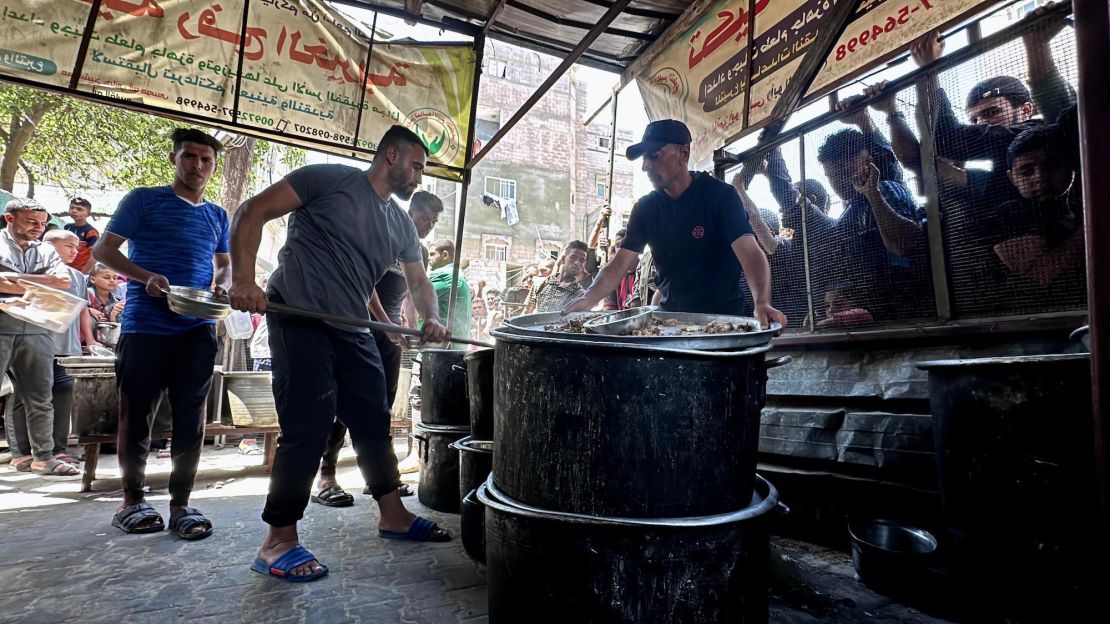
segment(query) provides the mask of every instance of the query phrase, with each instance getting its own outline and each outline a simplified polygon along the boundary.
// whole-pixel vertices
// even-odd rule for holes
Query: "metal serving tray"
[[[723,350],[761,346],[770,342],[772,338],[781,332],[781,326],[776,323],[766,330],[761,329],[758,321],[754,318],[722,315],[653,311],[653,317],[661,319],[677,319],[679,324],[671,328],[666,328],[661,336],[627,336],[584,333],[580,334],[549,330],[545,327],[561,324],[569,320],[588,320],[607,314],[596,312],[579,312],[564,316],[558,312],[524,315],[507,319],[501,330],[512,334],[539,336],[574,341],[653,346],[654,347],[711,350]],[[704,325],[710,322],[729,323],[751,327],[754,331],[716,334],[678,332],[683,327],[689,325]]]

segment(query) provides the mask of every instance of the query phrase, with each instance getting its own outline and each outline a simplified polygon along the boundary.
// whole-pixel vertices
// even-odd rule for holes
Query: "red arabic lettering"
[[[689,40],[691,47],[688,58],[689,62],[688,69],[693,68],[727,41],[735,35],[735,41],[739,42],[747,33],[747,14],[743,7],[739,7],[735,15],[729,10],[719,12],[716,16],[721,23],[707,36],[700,50],[695,50],[695,43],[701,36],[701,30],[696,31]],[[754,12],[757,17],[766,7],[771,0],[757,0]]]
[[[253,61],[261,59],[265,51],[263,40],[268,34],[263,28],[247,27],[245,42],[237,32],[218,28],[216,24],[216,12],[222,11],[222,7],[218,3],[209,8],[202,11],[198,17],[196,31],[200,34],[192,34],[186,29],[186,24],[189,20],[190,13],[186,12],[181,15],[177,23],[178,30],[182,37],[188,40],[198,39],[201,35],[232,44],[242,49],[244,58]],[[249,50],[257,43],[257,50]]]
[[[164,18],[164,12],[156,0],[142,0],[138,2],[128,2],[125,0],[103,0],[100,6],[99,16],[106,20],[111,20],[115,16],[108,11],[118,11],[136,17],[141,17],[148,16],[158,18]],[[83,0],[85,3],[92,4],[94,0]]]

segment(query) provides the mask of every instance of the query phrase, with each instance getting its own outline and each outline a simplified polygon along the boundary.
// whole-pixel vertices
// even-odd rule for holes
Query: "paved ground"
[[[486,622],[486,588],[482,568],[466,557],[460,541],[431,545],[389,542],[375,537],[376,512],[369,497],[361,495],[361,480],[346,448],[339,483],[357,496],[354,508],[333,509],[311,504],[300,531],[303,541],[333,572],[324,580],[304,585],[285,583],[251,572],[248,567],[265,529],[259,517],[267,482],[258,458],[238,456],[233,449],[218,451],[206,447],[193,504],[209,515],[217,527],[213,537],[190,544],[165,533],[142,536],[125,535],[110,526],[111,515],[120,498],[114,455],[103,455],[94,493],[79,494],[79,477],[46,479],[0,468],[0,555],[4,566],[0,605],[0,622],[144,623],[185,621],[198,624],[248,622],[302,623],[427,623]],[[855,580],[848,556],[787,540],[774,541],[771,621],[776,623],[847,622],[940,622],[872,592]],[[168,497],[164,488],[170,460],[151,459],[152,502],[167,516]],[[459,533],[458,515],[432,513],[413,499],[406,499],[412,508]]]

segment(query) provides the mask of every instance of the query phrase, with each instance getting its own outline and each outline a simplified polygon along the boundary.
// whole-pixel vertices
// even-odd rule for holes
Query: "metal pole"
[[[246,33],[248,25],[248,20],[250,0],[244,0],[239,47],[239,57],[237,65],[237,72],[235,78],[235,82],[232,113],[232,123],[238,123],[241,82],[245,58],[245,47],[243,43],[246,39]]]
[[[480,34],[474,39],[474,46],[476,51],[474,76],[470,104],[471,108],[469,118],[467,137],[467,141],[464,147],[465,160],[459,207],[456,213],[455,254],[448,308],[447,319],[441,319],[447,328],[451,330],[457,295],[459,274],[461,266],[463,238],[466,214],[468,192],[472,176],[471,161],[473,157],[472,150],[475,133],[479,91],[481,79],[486,37]],[[469,300],[465,305],[470,306]]]
[[[506,134],[546,95],[549,90],[563,75],[586,51],[593,42],[605,31],[607,27],[632,0],[616,0],[598,22],[529,98],[483,147],[469,162],[468,168],[472,168],[489,153]]]
[[[755,21],[755,4],[754,0],[748,0],[748,10],[747,36],[745,41],[746,49],[746,68],[744,80],[744,97],[743,128],[747,128],[749,124],[750,111],[751,107],[752,61],[754,47]]]
[[[94,31],[96,20],[103,0],[93,0],[89,15],[86,21],[85,31],[82,36],[70,82],[69,87],[72,91],[77,89],[83,69],[84,64]]]
[[[812,288],[811,271],[811,264],[809,251],[810,243],[807,224],[808,220],[807,216],[808,211],[805,207],[797,206],[801,213],[803,256],[807,305],[807,315],[809,319],[808,331],[815,331],[816,322]],[[806,178],[805,165],[805,135],[799,137],[799,154],[801,183],[799,190],[801,194],[799,203],[806,202],[806,187],[805,182]]]
[[[615,164],[615,154],[617,138],[618,93],[614,92],[611,98],[612,104],[611,109],[611,138],[609,151],[608,172],[608,182],[605,199],[606,203],[611,206],[614,180],[613,179]]]
[[[352,145],[357,151],[360,132],[368,80],[371,68],[372,55],[376,33],[376,24],[378,15],[375,11],[372,22],[367,54],[360,87],[360,93],[354,135],[352,139]],[[353,151],[352,155],[356,155]]]
[[[940,322],[946,322],[952,318],[952,305],[949,287],[947,263],[941,219],[941,210],[939,200],[940,186],[933,157],[936,153],[935,148],[934,123],[934,103],[929,99],[930,90],[926,87],[935,74],[927,73],[916,84],[918,107],[917,105],[918,126],[921,135],[919,144],[922,165],[921,170],[923,189],[926,198],[928,250],[937,316]]]
[[[1110,410],[1110,311],[1110,285],[1106,280],[1110,273],[1110,249],[1104,243],[1110,235],[1110,217],[1103,208],[1104,200],[1110,193],[1110,156],[1105,147],[1106,136],[1110,136],[1110,121],[1105,112],[1110,103],[1110,8],[1106,0],[1075,2],[1074,20],[1078,65],[1078,91],[1084,215],[1086,234],[1086,258],[1090,335],[1090,357],[1092,378],[1093,404],[1094,459],[1103,527],[1110,521],[1110,470],[1106,450],[1110,443],[1110,427],[1107,423],[1107,414]]]

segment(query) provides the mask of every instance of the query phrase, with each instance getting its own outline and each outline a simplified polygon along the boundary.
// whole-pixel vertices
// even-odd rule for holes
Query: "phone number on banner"
[[[836,61],[842,61],[849,55],[855,53],[859,48],[877,40],[881,36],[892,31],[908,22],[912,14],[922,10],[930,10],[934,7],[930,0],[921,0],[911,5],[904,6],[899,9],[897,18],[893,17],[888,17],[884,25],[876,25],[869,30],[864,30],[844,44],[838,46],[836,50]]]
[[[337,143],[350,144],[352,141],[351,136],[340,133],[294,123],[293,128],[298,134],[315,137],[332,141]]]

